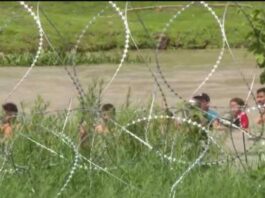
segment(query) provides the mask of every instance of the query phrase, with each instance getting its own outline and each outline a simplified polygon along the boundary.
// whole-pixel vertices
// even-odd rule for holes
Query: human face
[[[14,115],[11,113],[7,111],[3,111],[5,112],[3,119],[4,122],[10,122],[13,118],[14,120]]]
[[[113,118],[113,116],[114,116],[112,111],[110,110],[108,111],[103,111],[101,115],[101,116],[104,121],[108,121],[108,120]]]
[[[208,102],[205,100],[201,100],[200,105],[201,109],[205,111],[208,111],[209,109],[209,102]]]
[[[258,94],[257,92],[256,99],[257,103],[260,105],[264,105],[265,103],[265,93],[263,92],[259,92]]]
[[[235,116],[240,112],[240,107],[236,102],[232,101],[230,103],[230,110],[234,117]]]

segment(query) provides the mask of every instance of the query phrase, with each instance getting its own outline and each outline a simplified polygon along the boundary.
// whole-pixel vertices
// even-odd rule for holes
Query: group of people
[[[245,110],[247,106],[244,101],[243,99],[237,97],[233,98],[229,101],[230,112],[227,117],[223,117],[221,118],[218,113],[210,108],[210,98],[208,94],[204,93],[202,93],[202,94],[194,96],[192,102],[198,106],[201,110],[207,120],[207,122],[206,123],[212,126],[218,128],[222,128],[221,119],[226,120],[227,120],[231,123],[247,131],[248,131],[249,127],[249,119]],[[260,125],[261,124],[265,123],[265,87],[257,90],[256,95],[256,102],[259,107],[260,115],[256,118],[255,123]]]
[[[193,103],[203,114],[206,121],[205,125],[208,124],[214,127],[218,128],[222,127],[221,119],[227,119],[228,120],[235,125],[247,131],[249,128],[249,120],[247,115],[245,111],[246,105],[243,99],[236,97],[231,99],[229,103],[230,109],[230,117],[226,118],[223,117],[221,118],[217,112],[210,108],[210,98],[208,94],[204,93],[193,97]],[[17,114],[18,110],[17,106],[13,103],[4,103],[2,107],[4,114],[0,128],[0,134],[2,137],[0,141],[2,142],[11,138],[13,134],[13,124],[16,119]],[[100,112],[100,123],[95,126],[94,131],[98,134],[105,134],[109,133],[109,121],[114,119],[115,115],[115,108],[113,104],[108,103],[102,106]],[[260,106],[259,110],[260,114],[255,120],[256,124],[260,124],[265,123],[265,87],[257,90],[256,95],[256,103]],[[86,140],[89,134],[88,129],[85,122],[80,125],[79,132],[79,136],[80,144]]]
[[[3,114],[2,121],[2,122],[0,126],[0,143],[6,142],[7,141],[11,139],[13,135],[13,129],[18,125],[14,123],[16,120],[18,112],[18,109],[15,103],[6,103],[2,105]],[[99,134],[105,134],[109,132],[108,124],[109,120],[114,118],[115,114],[115,109],[114,105],[110,104],[105,104],[101,107],[100,114],[100,123],[95,126],[95,132]],[[85,122],[80,125],[79,132],[80,141],[82,142],[83,141],[87,138],[88,134],[88,130],[87,129],[86,124]]]

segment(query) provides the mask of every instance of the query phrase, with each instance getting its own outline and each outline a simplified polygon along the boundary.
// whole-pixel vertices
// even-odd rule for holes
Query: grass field
[[[82,54],[89,51],[104,51],[112,49],[121,49],[124,45],[124,28],[121,20],[112,7],[106,2],[40,2],[40,15],[43,28],[57,52],[61,53],[63,57],[67,57],[66,53],[75,45],[78,36],[87,23],[101,10],[105,7],[105,11],[89,28],[79,46],[78,51]],[[25,65],[25,62],[29,63],[37,48],[38,38],[37,28],[32,19],[19,3],[15,2],[2,2],[0,8],[0,47],[2,55],[1,60],[1,65],[21,65]],[[198,3],[187,10],[175,20],[166,33],[166,35],[170,40],[167,48],[182,48],[186,49],[205,48],[220,48],[221,44],[221,34],[218,26],[215,20],[209,12]],[[157,35],[161,32],[163,28],[170,18],[183,6],[188,2],[130,2],[128,6],[128,19],[131,32],[140,48],[154,48]],[[235,4],[230,3],[227,13],[225,26],[228,39],[232,48],[237,48],[246,46],[247,42],[245,38],[247,34],[251,29],[246,19]],[[225,2],[209,2],[221,20],[225,6]],[[243,2],[242,6],[248,14],[252,8],[264,6],[262,2]],[[102,63],[110,58],[94,58],[89,55],[83,55],[80,59],[84,58],[81,62],[98,62]],[[43,58],[43,62],[52,62],[57,65],[53,54],[48,54]],[[144,7],[169,6],[164,8],[129,10],[133,8],[146,8]],[[52,50],[45,41],[44,48],[46,52]],[[28,2],[32,7],[36,12],[37,3]],[[124,2],[117,3],[123,11],[125,6]],[[139,20],[142,20],[148,32],[147,33]],[[135,48],[131,42],[130,48]],[[4,59],[3,56],[9,55],[10,56]]]
[[[201,131],[195,128],[191,129],[185,125],[177,130],[166,120],[151,121],[149,127],[149,143],[153,146],[153,150],[149,149],[116,125],[112,125],[110,135],[96,135],[91,132],[87,144],[79,151],[82,156],[76,161],[77,154],[72,145],[65,137],[69,137],[71,142],[76,146],[78,137],[77,132],[81,112],[73,111],[63,131],[63,127],[67,112],[59,112],[55,114],[44,114],[47,107],[46,103],[38,99],[31,111],[19,119],[21,126],[10,143],[12,154],[4,163],[5,155],[1,153],[1,162],[0,183],[1,197],[24,197],[56,197],[64,185],[67,184],[60,197],[151,197],[169,197],[171,186],[196,159],[204,147],[199,142]],[[236,162],[228,162],[221,165],[213,166],[204,165],[195,167],[182,181],[176,188],[176,197],[209,197],[220,198],[227,197],[234,198],[241,197],[246,198],[253,197],[262,198],[265,192],[264,177],[265,163],[264,159],[259,159],[254,166],[249,166],[245,172]],[[133,120],[143,117],[145,113],[138,111],[132,106],[127,108],[121,106],[115,120],[121,125],[125,125]],[[223,158],[215,144],[211,143],[209,150],[203,160],[205,162],[214,161]],[[146,121],[126,127],[133,133],[144,140]],[[185,161],[185,164],[178,162],[173,163],[159,156],[156,151],[167,155],[171,155],[181,161]],[[93,112],[88,111],[85,118],[89,124],[93,122]],[[155,108],[154,114],[161,113],[159,108]],[[86,106],[91,109],[95,103],[90,101],[92,106]],[[96,164],[89,164],[89,160]],[[161,134],[161,130],[167,133]],[[92,128],[92,124],[87,126]],[[104,169],[99,169],[98,165]]]

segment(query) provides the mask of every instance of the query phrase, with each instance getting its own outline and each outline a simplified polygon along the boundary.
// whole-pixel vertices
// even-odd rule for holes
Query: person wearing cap
[[[13,134],[13,124],[16,119],[17,113],[18,113],[18,109],[16,105],[13,103],[6,103],[2,105],[2,108],[5,114],[4,115],[2,122],[3,122],[1,126],[0,125],[0,130],[3,136],[2,140],[1,141],[3,142],[11,138]]]
[[[201,95],[197,95],[193,97],[193,100],[197,101],[198,103],[199,108],[204,111],[204,116],[205,116],[207,120],[207,124],[211,123],[211,127],[213,125],[218,125],[218,118],[219,116],[217,112],[213,110],[209,107],[210,102],[210,98],[208,94],[204,93],[199,94]]]

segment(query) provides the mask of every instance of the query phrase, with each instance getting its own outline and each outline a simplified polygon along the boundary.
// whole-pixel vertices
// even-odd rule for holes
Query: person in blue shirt
[[[204,115],[208,122],[206,123],[208,124],[212,125],[211,126],[220,124],[219,123],[218,118],[219,117],[218,113],[210,108],[210,99],[209,95],[205,93],[201,93],[200,95],[197,95],[193,97],[193,99],[199,102],[199,107],[204,111]]]

